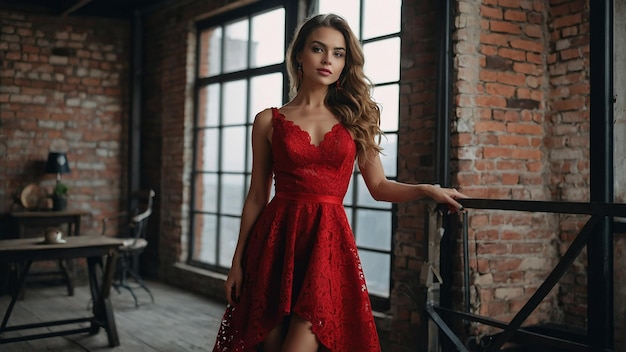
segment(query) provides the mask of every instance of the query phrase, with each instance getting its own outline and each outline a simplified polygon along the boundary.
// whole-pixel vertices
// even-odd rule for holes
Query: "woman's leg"
[[[310,322],[295,314],[292,314],[286,338],[283,344],[282,349],[283,352],[316,352],[319,348],[319,343],[316,336],[311,329],[312,324]]]
[[[262,342],[263,352],[281,352],[282,344],[284,336],[282,324],[280,324],[270,331],[270,332]]]

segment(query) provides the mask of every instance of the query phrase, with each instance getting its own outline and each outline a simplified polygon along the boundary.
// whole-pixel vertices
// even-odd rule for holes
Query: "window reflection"
[[[284,9],[281,8],[276,10],[252,17],[252,26],[251,67],[259,67],[282,62],[284,59],[284,15]]]
[[[400,37],[394,37],[389,39],[372,42],[363,46],[364,54],[366,59],[365,64],[365,73],[375,84],[395,81],[399,81],[400,65]]]
[[[363,35],[363,39],[368,39],[393,33],[401,32],[401,0],[364,0],[364,14]]]
[[[198,126],[202,127],[205,126],[209,126],[213,127],[219,125],[220,89],[220,84],[212,84],[211,85],[201,88],[198,95]]]
[[[247,82],[244,80],[238,80],[225,83],[224,86],[222,108],[223,113],[222,122],[224,125],[243,124],[246,122],[246,110]]]
[[[241,215],[245,193],[245,175],[228,174],[222,175],[220,192],[221,192],[219,213],[237,216]]]
[[[219,131],[214,128],[206,129],[201,130],[197,133],[196,160],[196,169],[200,171],[211,171],[215,172],[218,171],[218,161]]]
[[[391,250],[391,213],[387,211],[377,210],[373,210],[359,209],[357,212],[356,240],[358,246],[366,247],[371,249],[384,250]]]
[[[391,267],[391,256],[388,254],[372,252],[365,250],[359,252],[364,273],[367,279],[367,284],[369,293],[383,297],[389,297],[390,289],[389,290]]]
[[[243,125],[236,127],[227,127],[223,128],[220,150],[221,150],[221,171],[234,172],[238,172],[242,173],[245,172],[245,150],[247,141],[246,138],[246,129]]]
[[[217,174],[203,174],[196,178],[195,189],[196,189],[195,200],[195,208],[202,211],[214,213],[218,211],[217,203],[218,187],[218,178]]]
[[[250,98],[250,118],[249,122],[253,123],[254,116],[259,112],[268,107],[278,107],[282,105],[283,95],[283,73],[273,73],[268,75],[256,76],[251,79]]]
[[[231,72],[241,70],[247,68],[248,50],[248,26],[249,24],[247,19],[227,25],[225,28],[224,53],[224,72]]]
[[[397,143],[398,137],[396,133],[386,133],[381,140],[381,146],[383,149],[383,154],[380,155],[384,170],[387,177],[397,177],[397,151],[398,147]]]
[[[399,101],[399,84],[392,84],[388,85],[375,87],[373,91],[373,97],[375,101],[381,105],[381,129],[385,132],[394,131],[398,131]]]
[[[225,267],[230,267],[237,241],[240,222],[238,218],[222,216],[220,219],[220,248],[219,261],[218,265]]]
[[[200,35],[199,77],[205,77],[219,74],[221,71],[221,51],[222,27],[216,27],[203,31]]]

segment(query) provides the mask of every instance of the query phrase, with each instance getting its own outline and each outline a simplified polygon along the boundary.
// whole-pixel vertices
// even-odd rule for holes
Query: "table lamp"
[[[48,156],[47,162],[45,168],[45,173],[51,173],[57,175],[57,182],[61,182],[61,174],[71,173],[70,172],[69,164],[67,158],[66,153],[60,152],[50,152]]]
[[[66,153],[62,152],[50,152],[46,164],[44,172],[49,173],[56,174],[56,183],[52,197],[53,201],[53,210],[64,210],[67,204],[67,193],[68,189],[66,185],[61,182],[61,174],[71,173],[70,172],[69,164],[67,158]]]

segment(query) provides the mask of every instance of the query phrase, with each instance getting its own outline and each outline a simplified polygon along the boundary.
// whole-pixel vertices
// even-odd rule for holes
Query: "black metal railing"
[[[428,301],[426,310],[429,317],[439,330],[439,335],[446,338],[442,341],[447,347],[446,352],[453,348],[458,351],[467,352],[472,351],[489,352],[500,351],[507,342],[521,341],[540,344],[558,351],[613,351],[612,344],[606,347],[606,342],[595,338],[589,332],[582,337],[574,334],[553,335],[540,331],[540,332],[521,326],[563,276],[598,229],[607,219],[613,232],[622,233],[626,228],[624,222],[614,222],[614,217],[626,217],[626,204],[602,203],[531,201],[475,199],[465,199],[460,202],[467,209],[475,209],[586,215],[590,216],[565,253],[544,281],[515,315],[510,322],[503,322],[491,318],[470,313],[468,213],[464,212],[462,216],[462,226],[464,293],[464,311],[459,311],[436,301]],[[503,330],[500,333],[481,339],[480,343],[475,343],[470,346],[462,342],[462,338],[455,333],[452,326],[459,319],[466,323],[471,322],[480,323]],[[607,272],[606,267],[603,263],[589,263],[589,275],[604,275],[606,280],[613,280],[613,271]],[[613,310],[596,313],[592,316],[603,319],[603,323],[613,327]],[[441,250],[442,261],[450,261],[453,254]],[[595,323],[590,315],[587,325],[591,326]],[[613,301],[612,291],[607,299]],[[595,270],[590,270],[594,265],[601,268]],[[451,277],[444,277],[442,281],[451,280]],[[610,249],[612,255],[613,249],[611,240]],[[606,255],[607,259],[613,256]]]

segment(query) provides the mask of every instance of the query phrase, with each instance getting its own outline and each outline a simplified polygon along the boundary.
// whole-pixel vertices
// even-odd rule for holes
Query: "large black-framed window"
[[[282,1],[263,1],[210,19],[197,24],[197,58],[194,107],[195,111],[193,164],[191,173],[192,193],[190,208],[190,234],[188,263],[225,273],[230,267],[238,236],[241,212],[250,181],[252,160],[250,140],[253,120],[256,113],[270,106],[282,106],[287,92],[284,63],[287,35],[293,31],[293,26],[288,19],[292,14]]]
[[[385,135],[381,142],[384,151],[381,157],[386,176],[393,181],[397,179],[398,132],[399,118],[400,61],[401,45],[401,0],[317,0],[316,13],[335,13],[344,17],[362,43],[365,57],[365,73],[374,85],[372,96],[382,106],[381,127]],[[396,205],[385,202],[378,202],[371,197],[357,167],[355,170],[344,203],[355,237],[373,307],[379,310],[389,309],[392,283],[391,275],[393,258],[392,243],[397,224]]]
[[[251,161],[250,137],[254,114],[270,106],[281,106],[286,102],[288,87],[284,62],[286,46],[298,23],[297,16],[298,10],[287,1],[262,1],[252,5],[197,23],[197,60],[194,107],[196,116],[193,128],[194,142],[193,164],[191,177],[192,193],[190,208],[189,264],[225,273],[229,270],[238,235],[242,207],[250,181]],[[382,159],[386,174],[391,179],[397,179],[397,153],[399,102],[400,26],[401,0],[317,0],[312,7],[315,13],[337,13],[345,18],[362,42],[366,58],[366,73],[375,85],[373,96],[383,107],[381,124],[385,135],[382,141],[384,152]],[[374,309],[388,310],[391,285],[392,237],[396,227],[396,206],[385,202],[377,202],[371,198],[356,167],[344,201],[344,205],[355,236]],[[381,21],[380,14],[385,14],[385,21]]]

